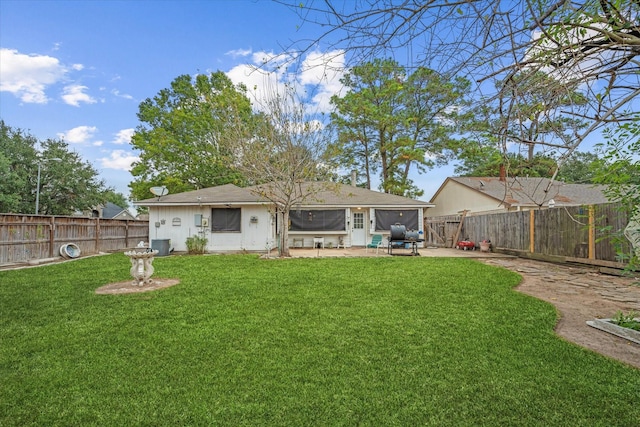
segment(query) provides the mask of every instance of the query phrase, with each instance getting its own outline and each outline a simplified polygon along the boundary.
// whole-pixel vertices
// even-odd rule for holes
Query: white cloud
[[[123,144],[128,144],[131,142],[131,138],[135,132],[135,129],[131,128],[127,128],[129,129],[123,129],[118,132],[115,137],[113,141],[114,144],[122,145]]]
[[[252,54],[253,63],[237,65],[225,74],[236,84],[243,83],[247,87],[249,97],[254,104],[254,108],[261,110],[265,100],[274,95],[286,93],[285,85],[294,85],[297,93],[301,95],[306,93],[310,112],[317,113],[330,111],[330,99],[332,95],[340,94],[343,89],[340,79],[343,75],[345,67],[344,51],[335,51],[326,52],[311,52],[297,68],[297,63],[291,62],[292,56],[286,53],[276,54],[269,52],[256,52]]]
[[[243,64],[235,67],[226,73],[229,78],[236,84],[243,83],[247,88],[247,95],[257,110],[263,110],[264,101],[274,94],[281,93],[285,93],[284,84],[276,73],[262,70],[251,64]]]
[[[78,107],[81,102],[92,104],[97,102],[94,98],[83,92],[89,89],[85,86],[81,85],[69,85],[64,88],[64,92],[62,96],[63,101],[69,105]]]
[[[319,112],[327,112],[331,110],[330,100],[333,95],[342,95],[344,88],[340,81],[345,71],[345,53],[341,50],[324,52],[313,52],[308,55],[303,62],[299,76],[299,80],[302,85],[315,87],[311,93],[312,97],[311,101],[313,108]]]
[[[110,156],[106,158],[102,158],[98,159],[100,161],[102,168],[130,171],[132,163],[139,160],[139,157],[127,152],[123,150],[115,150],[110,153]]]
[[[48,102],[48,98],[45,93],[46,87],[56,83],[63,79],[67,71],[57,58],[44,55],[30,55],[22,54],[17,51],[12,49],[0,48],[0,92],[3,91],[9,92],[20,98],[22,102],[44,104]]]
[[[113,89],[111,92],[114,96],[130,100],[132,100],[134,99],[132,95],[120,93],[120,91],[116,89]],[[103,89],[102,87],[101,89]]]
[[[249,56],[252,52],[252,50],[250,49],[237,49],[226,52],[225,55],[228,55],[234,58],[243,57]]]
[[[316,84],[323,81],[333,85],[343,74],[345,67],[345,52],[341,50],[334,50],[336,51],[322,52],[317,51],[309,53],[302,63],[300,77],[300,81],[304,84]]]
[[[97,127],[85,126],[80,126],[69,130],[63,133],[58,133],[58,137],[64,139],[64,141],[71,143],[84,143],[89,141],[97,131]]]
[[[84,65],[80,64],[73,64],[71,67],[73,70],[80,71],[84,69]]]
[[[252,60],[255,65],[271,69],[276,71],[285,69],[286,65],[290,64],[293,57],[289,54],[285,52],[279,53],[267,52],[263,51],[259,51],[252,54]]]

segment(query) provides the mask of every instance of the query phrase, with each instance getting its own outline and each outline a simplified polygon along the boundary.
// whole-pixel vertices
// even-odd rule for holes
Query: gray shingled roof
[[[307,191],[309,186],[318,186],[325,187],[313,195],[313,200],[309,200],[302,204],[306,206],[320,205],[339,206],[360,206],[365,207],[388,206],[429,207],[433,206],[431,203],[399,196],[366,189],[350,185],[335,183],[320,183],[309,182],[301,184],[303,192]],[[249,187],[254,189],[259,186]]]
[[[104,206],[102,210],[102,217],[106,219],[109,219],[114,218],[125,210],[125,209],[111,202],[107,202]]]
[[[232,184],[227,184],[219,186],[190,191],[151,198],[135,202],[136,205],[146,206],[159,205],[169,205],[228,204],[234,203],[237,204],[258,204],[267,203],[267,201],[259,197],[248,190]]]
[[[551,180],[547,178],[530,178],[510,177],[503,181],[496,177],[450,177],[449,179],[461,184],[511,206],[535,206],[546,205],[551,198],[557,205],[572,206],[580,205],[608,203],[603,191],[606,186],[590,184],[569,184]]]
[[[344,184],[326,183],[319,184],[327,188],[322,190],[311,199],[303,203],[304,206],[359,206],[366,207],[387,206],[432,207],[431,203],[365,189]],[[199,204],[210,205],[239,204],[260,204],[269,203],[269,201],[256,195],[254,191],[258,190],[259,186],[241,188],[231,184],[169,195],[151,198],[135,202],[135,205],[143,206],[174,205],[195,205]],[[310,185],[318,185],[319,183],[303,183],[303,190]]]

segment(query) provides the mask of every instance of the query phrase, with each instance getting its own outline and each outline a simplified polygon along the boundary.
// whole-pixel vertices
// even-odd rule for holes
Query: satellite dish
[[[150,190],[155,196],[160,197],[169,194],[169,190],[164,186],[159,186],[155,187],[151,187]]]

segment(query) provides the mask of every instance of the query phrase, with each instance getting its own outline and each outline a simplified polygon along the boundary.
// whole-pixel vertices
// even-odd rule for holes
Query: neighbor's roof
[[[132,217],[128,212],[125,212],[125,209],[111,202],[107,202],[104,206],[102,210],[102,217],[106,219],[114,218],[120,214],[124,212],[129,216]]]
[[[569,184],[551,180],[547,178],[530,178],[510,177],[503,181],[496,177],[448,177],[432,198],[431,203],[435,200],[449,181],[454,181],[472,190],[486,195],[511,206],[536,206],[547,205],[549,200],[553,199],[557,205],[572,206],[590,204],[600,204],[610,202],[603,193],[606,186],[590,184]]]
[[[350,206],[373,207],[389,206],[400,207],[433,207],[431,203],[365,189],[344,184],[308,182],[300,184],[303,193],[310,190],[309,186],[319,186],[313,197],[300,204],[302,206]],[[241,188],[231,184],[203,189],[151,198],[135,202],[134,204],[140,206],[210,205],[245,204],[267,204],[271,203],[265,198],[260,196],[260,186]]]

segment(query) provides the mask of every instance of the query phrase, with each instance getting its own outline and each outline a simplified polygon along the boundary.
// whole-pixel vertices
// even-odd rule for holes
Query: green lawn
[[[129,261],[122,253],[30,269],[0,272],[0,425],[123,426],[141,425],[304,426],[346,425],[385,426],[397,425],[472,426],[640,426],[640,371],[558,339],[552,332],[557,316],[553,306],[513,291],[519,275],[470,260],[406,257],[261,260],[254,256],[159,257],[154,263],[157,277],[181,279],[180,285],[154,292],[124,295],[95,295],[96,287],[128,279]]]

